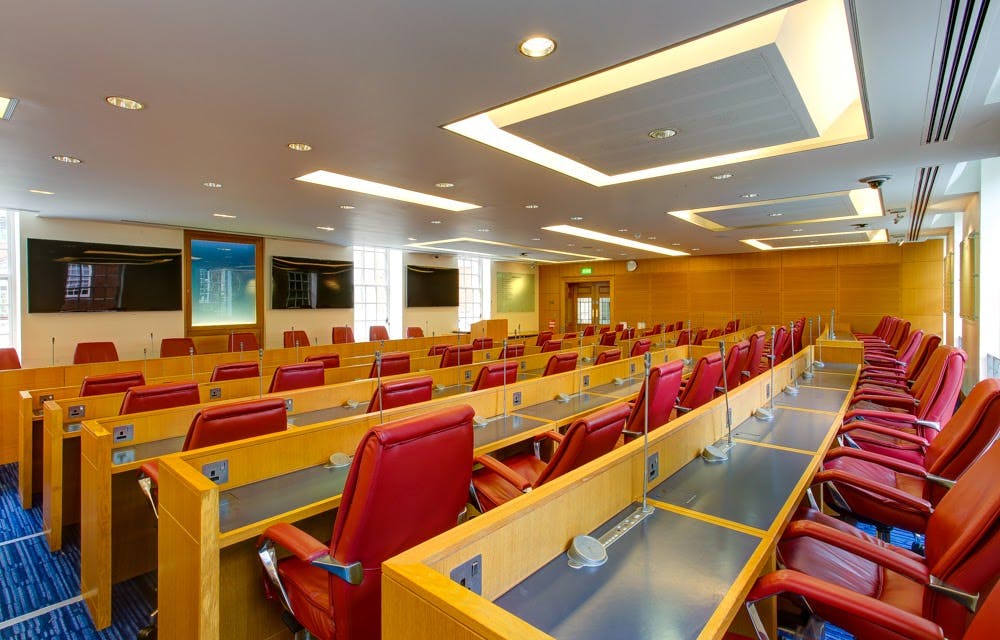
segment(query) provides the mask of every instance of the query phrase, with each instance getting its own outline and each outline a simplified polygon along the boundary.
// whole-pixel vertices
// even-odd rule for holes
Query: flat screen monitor
[[[307,258],[273,256],[271,260],[272,268],[272,309],[339,309],[354,308],[353,262],[335,261]]]
[[[459,270],[455,268],[438,268],[413,265],[408,265],[406,269],[406,289],[407,307],[457,307],[459,303]]]

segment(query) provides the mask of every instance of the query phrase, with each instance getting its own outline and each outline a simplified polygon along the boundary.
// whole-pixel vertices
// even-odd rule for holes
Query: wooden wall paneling
[[[629,326],[635,327],[638,321],[649,322],[651,315],[650,296],[651,274],[643,271],[615,276],[612,297],[612,324],[620,322],[627,322]]]
[[[650,278],[650,319],[653,323],[662,322],[669,325],[674,323],[679,319],[688,317],[690,307],[687,293],[689,289],[689,274],[684,264],[685,269],[656,272]],[[670,266],[671,261],[659,261]]]
[[[785,251],[781,252],[782,267],[812,267],[833,266],[838,264],[838,252],[836,248],[826,248],[828,249],[801,250]]]
[[[838,264],[843,265],[892,264],[898,264],[901,260],[902,250],[897,244],[882,244],[880,245],[870,245],[848,246],[837,248]]]

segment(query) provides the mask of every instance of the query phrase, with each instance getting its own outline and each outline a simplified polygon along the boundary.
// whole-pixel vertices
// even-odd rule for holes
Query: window
[[[584,324],[588,325],[593,323],[593,311],[592,298],[588,296],[577,298],[577,317],[576,322],[579,324]]]
[[[354,247],[354,277],[355,293],[354,306],[355,338],[359,340],[367,339],[370,327],[374,325],[388,326],[389,322],[389,289],[390,279],[388,250],[383,248],[363,247]]]
[[[0,347],[18,347],[17,332],[17,323],[18,315],[17,311],[16,288],[12,283],[16,282],[17,276],[16,246],[17,240],[17,213],[8,211],[0,210]]]
[[[610,317],[611,297],[600,296],[598,301],[599,305],[599,314],[598,323],[604,325],[610,324]]]
[[[458,257],[459,277],[459,330],[468,331],[473,323],[489,317],[489,309],[484,307],[484,300],[488,300],[488,294],[484,291],[488,279],[483,276],[489,272],[490,262],[486,259]]]

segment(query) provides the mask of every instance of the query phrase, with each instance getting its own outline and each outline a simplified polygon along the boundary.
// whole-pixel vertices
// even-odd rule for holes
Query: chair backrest
[[[562,340],[547,340],[541,347],[541,353],[559,351],[562,347]]]
[[[718,328],[713,328],[709,333],[706,339],[710,339],[715,338],[723,334],[722,329]]]
[[[480,338],[475,338],[473,341],[473,350],[482,350],[491,349],[493,346],[493,341],[492,337],[484,337]]]
[[[451,367],[455,366],[471,364],[473,360],[474,352],[472,344],[466,344],[464,345],[452,345],[447,347],[441,355],[441,359],[439,364],[439,368]]]
[[[511,384],[517,381],[518,369],[518,361],[501,361],[487,364],[480,368],[479,372],[471,390],[476,391],[495,387],[502,386],[506,376],[506,383]]]
[[[197,350],[195,345],[193,339],[184,337],[182,338],[164,338],[161,340],[160,353],[160,357],[168,357],[187,356],[193,353],[197,355]]]
[[[613,346],[616,344],[617,334],[611,331],[602,333],[599,342],[600,346]]]
[[[109,374],[86,376],[82,381],[79,393],[80,397],[122,392],[133,386],[140,386],[145,384],[144,375],[138,371],[118,372]]]
[[[561,339],[564,340],[577,339],[578,335],[578,334],[574,332],[570,332],[564,334]]]
[[[923,331],[918,329],[911,332],[897,352],[895,357],[897,361],[908,364],[916,353],[922,341],[924,335]]]
[[[758,375],[766,368],[763,359],[766,336],[763,331],[757,331],[750,335],[749,340],[750,349],[747,359],[747,365],[745,370],[749,372],[749,379]]]
[[[640,356],[650,351],[652,344],[650,339],[642,338],[635,341],[630,352],[630,357]]]
[[[502,348],[498,357],[499,359],[510,358],[519,358],[524,356],[525,347],[525,343],[515,343],[513,344],[509,343],[506,347]]]
[[[308,356],[304,360],[307,362],[322,362],[325,368],[338,368],[340,365],[340,358],[339,354],[317,354]]]
[[[675,329],[675,324],[671,323],[666,326],[665,331],[669,333],[669,332],[673,332]]]
[[[635,335],[635,327],[629,327],[622,330],[620,335],[620,339],[625,340],[629,340],[634,339]]]
[[[593,413],[572,423],[552,457],[533,483],[533,487],[538,487],[611,451],[619,439],[630,413],[630,409],[627,403],[621,403]]]
[[[995,640],[996,632],[1000,627],[1000,589],[994,587],[979,608],[964,635],[962,640]]]
[[[380,410],[393,408],[430,400],[433,393],[433,379],[428,375],[399,380],[384,382],[375,390],[368,406],[367,412],[372,413]]]
[[[546,342],[552,338],[553,332],[551,331],[542,331],[538,333],[535,346],[543,346]]]
[[[917,397],[919,401],[916,414],[921,419],[943,424],[951,418],[960,392],[965,370],[967,355],[963,350],[952,347],[940,347],[935,353],[941,360],[940,366],[932,369],[933,363],[928,363],[927,367],[930,371],[926,385]],[[937,433],[928,429],[926,434],[930,440]]]
[[[708,333],[707,329],[701,328],[697,330],[697,331],[694,337],[691,342],[692,345],[701,345],[706,338]]]
[[[301,330],[287,330],[283,332],[283,344],[284,348],[290,348],[298,346],[303,347],[310,346],[310,341],[305,331]]]
[[[775,356],[772,364],[778,364],[789,358],[791,354],[791,339],[787,328],[783,325],[777,327],[771,349],[771,353]]]
[[[674,346],[683,346],[691,344],[691,330],[682,330],[678,335],[676,345]]]
[[[2,348],[0,351],[0,370],[20,369],[21,367],[19,358],[16,349],[12,348]]]
[[[725,378],[727,387],[730,391],[735,388],[741,383],[742,379],[741,374],[746,364],[749,353],[750,346],[748,341],[745,340],[740,342],[729,345],[726,355],[725,364]]]
[[[653,326],[651,335],[658,335],[662,333],[663,333],[663,325],[662,323],[658,323]]]
[[[575,370],[578,357],[577,352],[566,352],[564,353],[557,353],[550,357],[543,372],[542,377]]]
[[[603,326],[599,329],[598,333],[602,335],[612,331],[611,330],[610,326]]]
[[[149,411],[196,404],[201,402],[198,383],[185,381],[150,385],[133,386],[127,389],[119,411],[120,415]]]
[[[897,325],[895,330],[886,341],[891,347],[898,350],[905,340],[910,331],[911,322],[901,320]]]
[[[321,386],[325,384],[324,366],[322,362],[305,362],[296,364],[283,365],[276,367],[267,393],[273,393],[305,388]]]
[[[353,331],[349,326],[338,327],[340,326],[333,326],[331,333],[331,340],[333,344],[351,343],[355,342]]]
[[[187,433],[183,447],[184,451],[205,447],[287,430],[287,417],[284,399],[279,398],[269,398],[202,408],[194,417]]]
[[[611,348],[600,352],[595,360],[594,365],[598,365],[621,360],[621,348]]]
[[[74,353],[73,364],[82,364],[119,361],[118,354],[115,346],[113,342],[81,342],[76,345]]]
[[[439,356],[447,350],[450,345],[446,344],[435,344],[430,347],[428,351],[428,356]]]
[[[376,325],[369,326],[369,341],[389,340],[389,335],[386,326]]]
[[[388,423],[370,430],[359,443],[345,483],[330,542],[330,556],[344,563],[360,562],[364,569],[361,584],[351,585],[331,575],[327,579],[333,613],[333,625],[339,638],[376,639],[380,637],[381,567],[383,561],[456,525],[466,504],[471,478],[473,442],[472,425],[473,409],[463,405]]]
[[[210,380],[212,382],[258,377],[260,373],[257,362],[239,362],[215,365]]]
[[[388,352],[381,355],[381,377],[410,373],[410,354],[407,352]],[[379,363],[373,360],[368,376],[370,378],[375,378],[379,376]]]
[[[891,319],[891,315],[883,315],[874,329],[872,331],[871,335],[881,336]]]
[[[583,328],[582,337],[586,337],[595,335],[595,325],[589,325]]]
[[[688,409],[694,409],[706,403],[714,397],[715,387],[718,386],[723,369],[722,355],[718,353],[712,353],[700,358],[696,364],[688,381],[677,402],[678,406]]]
[[[422,327],[416,326],[418,327],[407,327],[406,334],[406,338],[411,338],[424,337],[424,333]]]
[[[725,334],[729,334],[736,331],[736,320],[731,320],[727,322],[724,331]]]
[[[257,351],[259,347],[256,335],[250,332],[234,332],[229,334],[228,349],[231,352],[242,352]]]
[[[680,359],[652,366],[650,370],[649,378],[642,386],[634,404],[627,423],[627,430],[633,432],[642,432],[646,414],[646,402],[651,398],[649,405],[649,432],[668,422],[677,399],[681,384],[683,371],[683,363]]]
[[[625,327],[625,323],[617,323],[615,327],[615,332],[619,332],[623,331]]]
[[[941,336],[934,334],[925,334],[915,354],[908,364],[906,371],[906,378],[911,381],[915,381],[922,371],[929,359],[931,355],[938,347],[942,341]]]

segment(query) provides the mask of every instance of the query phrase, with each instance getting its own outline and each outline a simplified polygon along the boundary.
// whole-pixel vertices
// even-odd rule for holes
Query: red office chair
[[[437,344],[430,347],[427,356],[440,356],[448,349],[449,345],[445,344]]]
[[[749,352],[747,358],[747,363],[741,374],[745,380],[752,379],[761,373],[766,369],[764,357],[764,352],[766,337],[764,331],[757,331],[749,336],[748,340],[749,344]]]
[[[325,382],[325,368],[322,362],[305,362],[301,363],[277,366],[273,374],[268,393],[274,393],[312,387],[323,386]]]
[[[656,324],[655,324],[651,331],[653,332],[649,335],[658,335],[662,333],[663,333],[663,325],[662,323],[658,323]]]
[[[382,383],[380,387],[375,390],[369,404],[366,412],[371,413],[403,406],[431,400],[433,391],[433,379],[429,376],[416,377]]]
[[[552,338],[553,332],[551,331],[543,331],[538,334],[536,341],[536,346],[543,346],[546,342]]]
[[[498,357],[499,359],[512,358],[519,358],[524,356],[525,346],[523,343],[516,343],[514,344],[508,343],[506,347],[502,348]]]
[[[568,352],[566,353],[556,353],[550,357],[542,374],[542,377],[575,370],[578,357],[577,352]]]
[[[407,352],[388,352],[381,355],[381,377],[410,373],[410,354]],[[372,363],[369,373],[368,378],[374,378],[379,376],[379,364],[377,360]]]
[[[338,368],[340,365],[340,358],[339,354],[319,354],[307,356],[304,360],[306,362],[322,362],[325,369],[334,368]]]
[[[389,336],[386,326],[374,325],[369,328],[369,341],[376,341],[389,340]]]
[[[629,327],[621,331],[620,338],[622,340],[630,340],[635,338],[635,327]]]
[[[887,325],[892,319],[892,317],[888,315],[884,315],[871,333],[857,332],[853,332],[856,339],[860,340],[866,337],[880,337],[884,336],[885,329]]]
[[[257,362],[239,362],[235,363],[219,364],[214,367],[210,380],[212,382],[258,377],[260,373]]]
[[[700,328],[696,332],[690,344],[698,346],[701,345],[707,337],[708,329]]]
[[[617,338],[617,334],[611,331],[602,333],[600,338],[599,345],[609,347],[615,346]]]
[[[16,349],[12,348],[2,348],[0,351],[0,370],[20,369],[21,367],[19,358]]]
[[[577,333],[573,332],[571,332],[563,335],[562,340],[564,340],[577,339]]]
[[[857,517],[886,526],[922,533],[933,508],[964,472],[1000,435],[1000,380],[991,377],[976,384],[965,401],[943,428],[940,435],[928,444],[923,438],[908,435],[907,440],[921,447],[922,464],[900,461],[894,458],[851,448],[838,447],[827,453],[823,470],[814,477],[813,484],[826,483],[831,497],[829,504],[839,511],[853,514]],[[899,431],[890,429],[885,434],[902,437]]]
[[[736,320],[731,320],[727,322],[724,330],[724,334],[728,334],[733,333],[737,330],[736,325]]]
[[[407,327],[406,338],[415,338],[424,337],[424,333],[422,327]]]
[[[518,365],[516,361],[501,361],[487,364],[481,368],[473,385],[471,390],[474,391],[502,386],[505,379],[507,384],[511,384],[517,381]]]
[[[623,331],[625,328],[625,324],[623,323],[617,323],[614,330],[617,333]]]
[[[490,337],[485,337],[481,338],[475,338],[472,343],[473,347],[473,350],[482,350],[491,349],[493,346],[493,339]]]
[[[708,335],[706,339],[712,339],[718,337],[723,334],[722,330],[718,328],[713,328]]]
[[[668,333],[672,332],[675,330],[675,326],[673,323],[669,324],[665,327],[665,332]]]
[[[650,339],[642,338],[634,342],[630,353],[630,357],[640,356],[650,351],[652,344]]]
[[[151,385],[132,386],[126,390],[119,413],[121,415],[176,407],[201,403],[198,384],[194,382],[174,382]]]
[[[284,348],[290,348],[298,346],[303,347],[310,346],[310,341],[305,331],[301,330],[289,330],[283,332],[283,344]]]
[[[612,348],[600,352],[595,360],[594,365],[595,366],[612,362],[617,361],[621,359],[621,348]]]
[[[466,345],[453,345],[446,348],[441,357],[439,368],[443,368],[471,364],[473,360],[473,347],[470,343]]]
[[[586,337],[595,335],[595,325],[589,325],[583,328],[582,337]]]
[[[730,344],[726,353],[726,357],[724,365],[726,384],[729,391],[733,390],[741,383],[743,367],[746,365],[749,354],[750,346],[748,341],[745,340],[737,343]],[[720,383],[717,392],[721,394],[724,390]]]
[[[234,333],[229,334],[228,350],[231,352],[241,352],[256,351],[260,349],[256,334],[249,332]]]
[[[196,347],[192,338],[164,338],[161,340],[160,357],[169,357],[188,356],[192,354],[197,354]]]
[[[611,330],[610,326],[603,326],[599,329],[598,333],[602,335],[612,331]]]
[[[791,339],[788,330],[785,326],[778,326],[775,332],[774,342],[771,346],[770,354],[775,357],[771,361],[771,366],[779,364],[787,359],[791,356]]]
[[[120,372],[100,375],[86,376],[82,381],[79,393],[81,397],[123,392],[131,387],[145,385],[145,380],[143,374],[137,370],[132,372]]]
[[[119,361],[119,357],[116,348],[113,342],[83,342],[77,344],[75,348],[73,364],[82,364]]]
[[[683,361],[675,360],[650,367],[649,379],[643,384],[635,401],[631,404],[632,410],[623,433],[626,442],[643,435],[646,416],[646,403],[648,398],[652,398],[649,404],[649,432],[669,422],[681,385],[683,369]],[[647,385],[650,391],[647,396]]]
[[[542,346],[540,353],[559,351],[562,347],[562,343],[561,340],[547,340]]]
[[[677,340],[674,346],[685,346],[691,344],[691,330],[682,330],[678,335]]]
[[[922,338],[916,352],[906,365],[894,364],[871,364],[863,366],[859,376],[858,387],[871,386],[893,387],[900,390],[904,390],[913,384],[922,371],[932,354],[941,343],[941,337],[935,334],[925,334]]]
[[[332,328],[331,336],[333,344],[350,343],[355,342],[353,332],[350,326],[338,327],[336,326]]]
[[[376,640],[381,637],[381,562],[455,526],[464,516],[470,480],[473,443],[472,425],[473,411],[469,406],[459,406],[374,427],[361,439],[349,472],[329,543],[325,544],[287,523],[270,526],[259,539],[259,553],[265,569],[267,598],[278,599],[312,635],[322,640]],[[291,552],[292,556],[278,562],[275,543]]]
[[[806,509],[788,526],[778,547],[779,556],[787,569],[814,579],[801,581],[821,593],[838,595],[853,592],[935,622],[941,626],[946,638],[961,638],[971,612],[960,602],[970,602],[969,596],[989,592],[1000,574],[1000,484],[996,480],[996,469],[1000,468],[1000,447],[993,446],[977,460],[943,498],[928,519],[924,557],[885,543],[825,514]],[[810,591],[802,593],[815,613],[859,638],[898,638],[853,612],[837,598],[818,597]],[[751,601],[781,592],[797,593],[797,583],[784,581],[770,574],[751,591]]]
[[[522,453],[505,458],[502,462],[489,455],[479,456],[474,461],[483,466],[472,473],[473,493],[480,511],[487,511],[589,462],[611,451],[620,437],[630,412],[629,405],[621,403],[591,414],[574,422],[564,436],[551,430],[539,437],[554,440],[558,445],[548,463],[543,462],[534,453]]]
[[[696,364],[689,379],[680,394],[675,407],[679,414],[688,412],[706,403],[714,397],[716,387],[720,381],[723,370],[723,361],[720,353],[712,353],[700,358]]]

